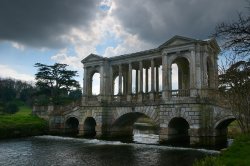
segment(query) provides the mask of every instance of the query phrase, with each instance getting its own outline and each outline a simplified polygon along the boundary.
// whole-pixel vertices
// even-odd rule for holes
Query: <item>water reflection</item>
[[[164,146],[140,144],[129,143],[129,144],[119,142],[107,141],[82,139],[48,136],[39,136],[41,137],[36,137],[24,139],[19,139],[8,141],[0,141],[0,166],[25,165],[44,166],[49,165],[68,166],[72,165],[76,166],[80,165],[97,166],[106,166],[129,165],[135,166],[140,165],[170,165],[191,166],[194,160],[201,158],[215,151],[200,150],[181,148],[176,148]]]

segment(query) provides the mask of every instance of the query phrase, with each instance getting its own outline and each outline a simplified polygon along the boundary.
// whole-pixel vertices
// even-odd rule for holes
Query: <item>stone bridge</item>
[[[218,72],[217,57],[220,50],[218,44],[214,39],[204,40],[198,40],[179,36],[175,36],[155,49],[148,50],[109,58],[91,54],[81,61],[84,66],[83,89],[83,96],[81,102],[73,104],[69,106],[34,106],[33,112],[48,119],[50,123],[50,129],[54,131],[66,132],[65,133],[74,131],[81,135],[96,137],[106,137],[115,138],[128,137],[133,135],[133,126],[137,119],[142,117],[150,119],[156,128],[156,131],[159,135],[159,142],[186,141],[193,145],[215,145],[226,141],[227,135],[227,126],[235,119],[232,115],[229,110],[224,107],[217,93],[218,83]]]

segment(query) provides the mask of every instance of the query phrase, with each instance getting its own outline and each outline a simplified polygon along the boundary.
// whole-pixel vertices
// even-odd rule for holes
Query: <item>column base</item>
[[[150,99],[150,100],[154,100],[155,98],[155,92],[151,92],[149,93]]]
[[[127,100],[128,102],[132,101],[132,95],[130,94],[128,95],[127,96]]]
[[[137,102],[142,102],[143,100],[143,93],[141,91],[138,95]]]

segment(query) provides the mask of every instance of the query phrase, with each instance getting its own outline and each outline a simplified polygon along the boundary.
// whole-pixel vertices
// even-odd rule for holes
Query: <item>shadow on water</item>
[[[69,165],[80,166],[115,166],[119,165],[141,166],[139,165],[148,166],[156,165],[163,166],[167,165],[182,166],[191,166],[196,159],[199,159],[211,154],[208,152],[192,149],[182,148],[178,148],[154,145],[136,144],[129,144],[118,142],[97,140],[95,139],[73,138],[54,136],[42,136],[25,139],[18,139],[10,141],[0,141],[0,165],[33,165],[40,166],[49,165],[64,166]]]

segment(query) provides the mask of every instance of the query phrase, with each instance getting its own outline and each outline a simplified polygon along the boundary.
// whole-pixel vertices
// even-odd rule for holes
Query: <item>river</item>
[[[183,148],[148,144],[124,143],[117,141],[108,141],[93,139],[76,138],[53,136],[35,136],[37,137],[24,138],[20,139],[0,140],[0,166],[74,166],[146,166],[191,166],[195,159],[199,159],[209,155],[218,154],[218,151],[201,149]],[[140,138],[138,142],[144,139]],[[151,135],[154,139],[156,137]]]

